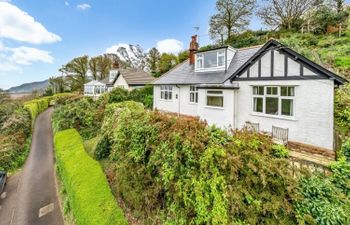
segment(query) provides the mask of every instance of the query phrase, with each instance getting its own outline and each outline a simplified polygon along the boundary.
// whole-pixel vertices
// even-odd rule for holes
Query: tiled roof
[[[219,84],[223,83],[238,69],[256,53],[262,46],[257,46],[249,48],[237,49],[237,51],[234,56],[226,72],[225,71],[207,72],[194,72],[194,65],[190,65],[187,60],[180,64],[175,67],[166,73],[156,80],[151,83],[156,84]]]
[[[120,76],[121,74],[128,84],[129,85],[143,85],[151,83],[155,78],[146,72],[142,70],[124,69],[120,69],[119,71],[119,75],[115,78],[113,82],[109,82],[109,77],[106,78],[100,81],[108,85],[113,85],[119,76]]]
[[[135,71],[121,72],[121,74],[129,85],[135,85],[142,84],[140,85],[147,84],[148,84],[152,82],[155,78],[149,74],[142,70],[138,70],[140,71]]]

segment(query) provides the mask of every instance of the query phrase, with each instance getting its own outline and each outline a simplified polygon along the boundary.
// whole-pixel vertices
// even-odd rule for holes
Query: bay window
[[[172,100],[172,93],[173,89],[171,85],[161,85],[160,88],[160,98],[164,100]]]
[[[190,86],[190,102],[193,103],[198,103],[198,88],[197,88],[194,86]]]
[[[219,90],[207,90],[206,95],[207,102],[206,103],[207,106],[219,107],[223,107],[223,99],[224,99],[223,95],[223,91]]]
[[[294,110],[294,103],[295,87],[291,86],[253,86],[253,112],[270,115],[281,116],[293,116]]]

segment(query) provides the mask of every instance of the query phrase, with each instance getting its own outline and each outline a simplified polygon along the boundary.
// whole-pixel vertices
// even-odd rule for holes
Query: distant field
[[[11,99],[19,99],[30,96],[32,94],[30,93],[11,93],[10,95]]]

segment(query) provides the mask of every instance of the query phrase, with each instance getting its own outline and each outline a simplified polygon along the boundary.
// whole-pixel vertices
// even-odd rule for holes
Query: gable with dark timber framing
[[[260,49],[229,78],[230,81],[237,80],[278,80],[323,79],[330,79],[334,80],[335,84],[340,85],[348,81],[343,78],[315,63],[289,48],[274,40],[270,40]]]

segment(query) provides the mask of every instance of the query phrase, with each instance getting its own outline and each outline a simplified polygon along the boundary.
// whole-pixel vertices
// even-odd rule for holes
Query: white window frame
[[[161,85],[160,88],[160,99],[162,100],[171,101],[173,97],[173,86],[171,85]]]
[[[279,86],[273,85],[255,85],[253,86],[252,87],[252,110],[253,114],[268,116],[275,117],[288,118],[293,119],[295,116],[295,98],[296,86],[288,85],[283,85]],[[277,115],[269,114],[266,113],[266,98],[269,97],[278,98],[278,113]],[[292,104],[291,115],[282,115],[282,100],[286,100],[284,99],[292,100]],[[262,104],[262,112],[260,112],[254,111],[254,99],[256,98],[261,98],[263,99]],[[287,88],[293,88],[293,95],[291,96],[282,96],[281,93],[281,89],[286,87]],[[264,92],[263,95],[255,94],[254,93],[254,88],[257,87],[263,87]],[[267,94],[267,89],[270,88],[274,88],[277,87],[277,94]],[[287,92],[289,92],[288,89]]]
[[[189,102],[192,104],[197,104],[198,102],[198,88],[193,85],[192,84],[189,88]],[[193,99],[192,97],[193,95]]]
[[[196,56],[196,69],[201,69],[205,70],[206,69],[217,68],[221,68],[225,67],[225,63],[226,57],[225,50],[223,49],[219,49],[221,50],[215,50],[216,54],[216,65],[211,67],[205,67],[205,55],[209,53],[212,53],[212,51],[210,51],[202,53],[197,53]],[[222,63],[224,64],[220,65],[219,64],[219,58],[221,57],[223,58]],[[201,62],[201,66],[199,66],[199,61]]]
[[[209,89],[211,90],[206,90],[206,107],[214,108],[218,108],[223,109],[224,107],[224,92],[223,90],[213,89]],[[222,106],[218,106],[208,105],[208,97],[222,97]],[[209,93],[212,91],[217,91],[221,92],[221,94]]]

